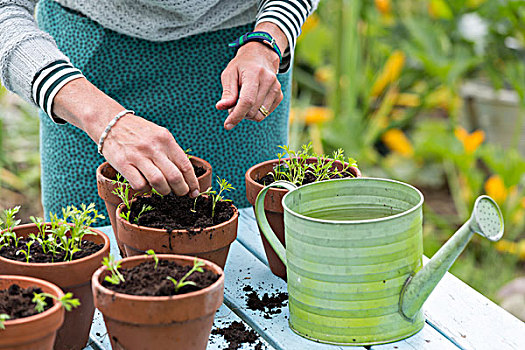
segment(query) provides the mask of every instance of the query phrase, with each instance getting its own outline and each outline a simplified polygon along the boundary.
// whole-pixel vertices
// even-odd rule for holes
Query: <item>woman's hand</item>
[[[266,43],[250,42],[240,47],[235,57],[228,65],[221,75],[223,90],[221,100],[217,102],[216,108],[220,110],[229,110],[229,115],[223,124],[226,129],[230,130],[244,119],[254,120],[260,122],[266,117],[260,109],[266,109],[271,114],[283,99],[280,82],[276,79],[279,66],[279,56]],[[266,31],[272,35],[281,51],[284,52],[288,44],[287,40],[283,32],[273,23],[263,22],[256,27],[254,31]]]
[[[186,155],[168,130],[138,116],[127,114],[120,119],[111,129],[104,142],[103,154],[110,164],[127,179],[135,190],[144,191],[148,190],[152,187],[162,194],[167,194],[172,191],[178,195],[184,195],[188,193],[193,197],[199,196],[199,185],[191,163]],[[102,92],[82,77],[72,81],[65,85],[54,98],[53,113],[57,116],[82,129],[97,143],[105,128],[115,115],[125,108]]]

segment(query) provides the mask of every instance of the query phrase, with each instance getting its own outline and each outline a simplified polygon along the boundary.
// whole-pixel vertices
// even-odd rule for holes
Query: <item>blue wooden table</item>
[[[426,321],[424,328],[417,334],[405,340],[390,344],[366,347],[375,350],[398,349],[430,349],[435,350],[458,349],[492,350],[513,349],[525,350],[525,324],[462,282],[451,274],[447,274],[436,288],[424,306]],[[269,270],[252,209],[240,209],[238,237],[231,247],[225,270],[225,280],[224,303],[216,315],[214,328],[224,328],[233,321],[243,321],[247,327],[255,330],[260,336],[260,340],[266,349],[300,350],[319,349],[365,349],[365,347],[350,347],[329,345],[312,342],[294,333],[288,326],[288,307],[282,307],[282,313],[272,315],[271,319],[267,319],[261,311],[253,311],[246,307],[247,293],[242,289],[249,285],[261,296],[265,293],[286,292],[286,283],[272,274]],[[91,341],[87,349],[111,349],[101,313],[96,312],[91,332]],[[211,335],[208,350],[225,349],[227,345],[221,335]],[[112,253],[116,256],[120,256],[110,227],[100,228],[112,238]],[[241,349],[250,349],[251,348],[245,344]]]

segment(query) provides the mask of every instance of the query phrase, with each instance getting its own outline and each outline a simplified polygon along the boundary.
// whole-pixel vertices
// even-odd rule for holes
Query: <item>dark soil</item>
[[[192,164],[195,174],[197,178],[205,174],[206,173],[206,169],[203,167],[197,166]],[[111,174],[112,176],[107,177],[112,180],[116,180],[116,175],[117,173],[116,170],[114,174]]]
[[[225,350],[237,350],[245,343],[251,344],[255,344],[259,337],[257,333],[253,330],[248,330],[242,322],[234,321],[228,326],[224,328],[220,328],[212,330],[211,334],[218,335],[222,335],[229,345]],[[255,347],[255,349],[262,349],[262,343],[259,342]]]
[[[258,310],[264,313],[263,317],[267,319],[271,319],[273,315],[282,313],[282,307],[286,306],[288,299],[288,294],[281,292],[270,295],[266,292],[261,299],[251,286],[246,286],[242,289],[248,294],[246,294],[247,298],[247,307],[251,310]]]
[[[215,208],[215,214],[213,218],[211,217],[212,209],[212,199],[202,196],[198,197],[194,212],[193,210],[195,199],[185,196],[180,196],[170,193],[169,195],[163,196],[156,195],[139,197],[133,202],[131,207],[130,222],[143,226],[153,228],[166,229],[169,234],[174,230],[189,230],[194,233],[200,229],[213,226],[227,221],[233,216],[234,212],[231,202],[218,202]],[[154,208],[154,210],[143,213],[136,222],[135,219],[142,209],[144,205],[148,205]]]
[[[156,270],[154,261],[147,261],[131,268],[118,270],[124,275],[125,282],[118,285],[114,285],[106,281],[101,282],[103,286],[113,291],[125,294],[144,296],[168,296],[187,293],[203,289],[211,285],[219,279],[220,275],[216,274],[211,271],[206,270],[202,273],[197,271],[192,273],[185,281],[192,281],[197,285],[187,285],[181,288],[176,293],[173,282],[167,279],[167,275],[178,281],[193,267],[189,266],[181,266],[172,261],[166,260],[159,260]]]
[[[29,263],[41,263],[64,262],[65,251],[60,251],[54,256],[50,252],[44,253],[40,243],[35,241],[30,248],[30,256]],[[26,241],[27,243],[31,239],[21,238],[18,243],[18,248],[13,245],[1,248],[0,251],[0,256],[8,259],[22,262],[26,262],[26,256],[22,253],[17,254],[17,251],[22,250],[27,251]],[[91,241],[86,240],[82,240],[81,245],[81,251],[75,253],[72,260],[77,260],[94,254],[105,246],[102,244],[97,244]]]
[[[260,178],[255,179],[256,182],[264,186],[268,185],[274,182],[275,182],[273,173],[270,173]],[[310,183],[314,183],[316,179],[314,175],[311,173],[306,173],[305,177],[301,185],[305,185]],[[330,179],[343,178],[353,177],[355,176],[351,173],[347,172],[343,173],[345,174],[332,176]],[[325,180],[320,180],[323,181]]]
[[[0,290],[0,314],[6,314],[10,316],[10,320],[32,316],[39,313],[35,309],[36,304],[32,302],[34,292],[35,293],[43,293],[42,289],[38,287],[21,288],[17,283],[4,290]],[[52,298],[47,297],[44,301],[48,304],[44,307],[44,311],[50,308],[55,304]]]

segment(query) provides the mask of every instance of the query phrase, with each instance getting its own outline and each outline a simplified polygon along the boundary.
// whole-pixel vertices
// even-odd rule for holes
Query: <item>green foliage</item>
[[[223,192],[227,191],[236,190],[226,179],[224,179],[217,177],[217,183],[219,186],[219,192],[218,192],[210,187],[205,191],[201,193],[195,198],[193,212],[195,212],[195,208],[198,198],[202,195],[208,195],[212,200],[212,210],[211,217],[213,218],[215,214],[215,209],[218,202],[232,201],[223,197]]]
[[[60,298],[48,293],[34,293],[33,297],[32,302],[36,304],[35,306],[35,310],[40,313],[44,311],[44,310],[47,305],[46,299],[49,298],[56,300],[63,306],[66,311],[70,311],[74,308],[80,306],[80,302],[77,298],[73,298],[73,294],[69,292]]]
[[[351,158],[345,159],[343,149],[335,150],[331,158],[325,155],[318,155],[312,151],[312,144],[308,143],[307,145],[303,145],[299,151],[292,150],[287,145],[279,146],[284,152],[277,154],[278,159],[278,163],[270,174],[274,175],[274,181],[285,180],[299,186],[302,184],[307,174],[310,173],[315,177],[315,181],[320,181],[343,176],[348,171],[350,167],[357,167],[356,161]],[[341,162],[343,168],[339,169],[334,165],[337,161]],[[316,158],[316,162],[307,162],[312,158]],[[288,159],[284,158],[288,155]]]
[[[155,262],[155,264],[154,268],[157,269],[158,264],[159,260],[157,256],[156,255],[156,254],[153,249],[150,249],[146,251],[146,255],[151,256],[152,256]]]
[[[105,281],[109,282],[115,285],[117,285],[121,283],[121,282],[125,282],[125,280],[123,276],[118,269],[119,269],[121,265],[121,261],[115,261],[115,257],[111,254],[110,253],[109,257],[104,257],[102,264],[102,265],[106,266],[111,273],[111,276],[107,276],[105,277]]]
[[[99,214],[95,207],[94,202],[89,205],[81,204],[80,210],[74,206],[70,206],[62,209],[63,218],[59,218],[56,214],[50,213],[50,223],[45,223],[43,219],[39,217],[31,217],[31,221],[36,225],[38,232],[29,234],[25,249],[18,250],[15,254],[23,254],[26,258],[27,263],[31,257],[30,250],[31,246],[36,242],[40,244],[44,253],[52,252],[52,262],[59,251],[65,252],[64,261],[71,261],[76,253],[82,250],[81,246],[83,238],[86,234],[94,235],[95,233],[89,229],[98,219],[102,219],[105,217]],[[6,228],[4,232],[0,237],[0,249],[6,246],[13,246],[18,249],[18,243],[21,238],[16,235],[17,234],[11,230],[21,222],[15,219],[15,214],[19,211],[19,206],[15,208],[4,210],[3,226]]]
[[[10,319],[10,316],[6,314],[0,314],[0,330],[4,330],[5,328],[4,322]]]
[[[169,276],[166,278],[169,280],[174,284],[175,292],[177,292],[183,287],[187,285],[196,285],[194,282],[185,280],[195,272],[199,272],[202,273],[205,271],[201,268],[206,265],[203,261],[196,259],[195,258],[193,267],[178,281],[173,278]]]

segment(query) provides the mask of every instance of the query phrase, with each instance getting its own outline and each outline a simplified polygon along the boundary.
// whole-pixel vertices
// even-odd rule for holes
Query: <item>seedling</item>
[[[125,280],[123,276],[118,269],[119,269],[121,265],[121,261],[115,261],[114,255],[110,254],[109,257],[104,257],[102,264],[107,267],[110,272],[111,272],[111,276],[107,276],[105,277],[105,281],[109,282],[115,285],[121,284],[119,283],[121,282],[125,282]]]
[[[142,208],[138,215],[134,218],[134,221],[137,225],[139,219],[142,215],[142,214],[152,210],[154,209],[152,206],[143,204]],[[129,222],[129,213],[130,211],[128,209],[127,215],[127,219]],[[122,215],[122,212],[121,213]]]
[[[157,257],[155,252],[151,249],[150,249],[146,251],[146,254],[153,257],[153,258],[155,262],[154,270],[155,269],[157,269],[158,264],[159,260],[158,257]]]
[[[32,240],[27,242],[26,243],[27,251],[21,249],[16,252],[17,255],[23,253],[26,258],[26,263],[30,263],[29,262],[31,256],[30,253],[30,249],[31,245],[36,241]]]
[[[87,206],[81,203],[80,210],[74,206],[69,206],[62,209],[63,218],[59,218],[56,213],[50,213],[50,222],[46,223],[41,217],[30,217],[31,221],[36,225],[38,232],[29,234],[25,249],[18,250],[15,254],[24,254],[28,263],[30,259],[30,251],[31,245],[38,241],[44,253],[52,253],[52,262],[54,262],[55,257],[60,251],[64,252],[64,261],[71,261],[76,253],[82,250],[81,245],[83,238],[86,234],[96,234],[88,228],[99,219],[105,218],[95,209],[95,204],[92,203]],[[7,246],[13,246],[18,249],[18,242],[23,237],[17,237],[16,233],[11,230],[20,223],[20,220],[15,220],[14,216],[19,211],[19,207],[15,207],[11,209],[4,210],[0,225],[5,231],[0,237],[0,248]]]
[[[169,280],[174,284],[175,292],[177,292],[183,287],[187,285],[191,285],[195,286],[196,284],[195,282],[191,281],[187,281],[185,280],[195,272],[199,272],[202,273],[205,271],[201,268],[206,265],[203,261],[196,259],[195,258],[193,267],[178,281],[175,279],[169,276],[166,278]]]
[[[63,306],[66,311],[70,311],[74,308],[80,306],[80,302],[77,298],[73,298],[73,293],[69,292],[59,298],[51,294],[45,293],[34,293],[33,296],[32,302],[36,304],[35,309],[38,313],[42,313],[47,305],[46,298],[51,298],[58,301]]]
[[[0,218],[0,231],[5,231],[1,236],[2,240],[6,242],[9,245],[11,245],[11,239],[15,239],[15,246],[18,247],[18,240],[15,233],[12,231],[14,227],[18,225],[21,221],[14,218],[19,211],[21,206],[17,206],[10,209],[4,209]]]
[[[10,319],[10,316],[6,314],[0,314],[0,330],[4,330],[5,328],[4,322]]]
[[[220,188],[218,193],[210,187],[204,192],[200,193],[198,197],[196,197],[194,203],[194,207],[192,211],[195,212],[196,210],[196,206],[197,200],[199,196],[203,195],[208,195],[212,200],[212,211],[211,216],[213,219],[215,212],[215,208],[218,202],[223,201],[221,202],[231,201],[231,199],[227,199],[221,196],[224,191],[230,191],[235,189],[226,179],[222,179],[219,177],[217,177],[217,182]]]
[[[333,152],[332,159],[325,155],[319,155],[312,151],[312,144],[310,143],[303,145],[299,151],[294,151],[285,145],[279,146],[284,152],[277,154],[278,162],[271,173],[274,177],[274,181],[285,180],[293,183],[298,186],[302,185],[307,174],[312,174],[315,178],[316,182],[333,178],[342,177],[348,170],[351,166],[358,166],[353,158],[344,159],[344,150],[340,149]],[[338,169],[335,165],[336,161],[342,162],[342,169]],[[316,162],[309,163],[308,158],[316,158]],[[287,154],[290,159],[283,159]]]

